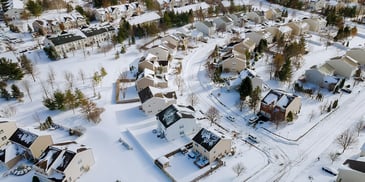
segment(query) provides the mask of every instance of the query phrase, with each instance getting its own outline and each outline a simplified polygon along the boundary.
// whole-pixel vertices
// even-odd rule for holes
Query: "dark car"
[[[347,88],[343,88],[340,90],[346,93],[350,93],[348,94],[352,93],[352,90]]]
[[[338,173],[337,170],[334,169],[330,167],[322,167],[322,170],[334,176],[337,176]]]

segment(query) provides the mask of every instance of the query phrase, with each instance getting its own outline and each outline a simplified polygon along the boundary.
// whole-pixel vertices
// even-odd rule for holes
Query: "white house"
[[[222,136],[212,131],[202,128],[193,138],[193,151],[201,155],[200,158],[201,161],[207,160],[210,163],[214,162],[217,159],[219,159],[223,157],[231,151],[232,144],[232,140],[222,135]],[[202,166],[198,164],[201,168],[205,165]]]
[[[313,66],[309,69],[305,71],[305,81],[319,86],[320,87],[326,88],[330,90],[333,90],[335,86],[339,83],[340,79],[340,78],[333,76],[335,71],[335,69],[330,65],[326,63],[319,66]]]
[[[242,71],[241,71],[239,76],[235,79],[229,81],[229,89],[238,89],[244,79],[247,77],[251,79],[252,87],[254,89],[258,87],[261,89],[262,89],[263,83],[263,81],[257,74],[254,70],[248,69],[247,68]]]
[[[156,113],[156,118],[158,121],[158,129],[161,134],[168,140],[170,141],[183,136],[188,136],[196,133],[199,129],[199,127],[196,122],[195,115],[195,111],[193,107],[191,106],[184,106],[173,104],[172,104],[157,114]]]
[[[151,115],[149,114],[154,115],[161,111],[167,107],[172,104],[176,104],[176,95],[175,91],[169,91],[157,88],[151,86],[145,88],[138,92],[139,97],[142,104],[142,109],[145,113]]]
[[[170,54],[169,49],[162,45],[156,45],[152,47],[147,50],[147,53],[153,54],[153,55],[157,56],[159,61],[168,61],[169,59]]]
[[[204,34],[204,36],[212,37],[215,34],[216,30],[216,26],[213,22],[207,21],[199,21],[195,23],[195,25],[196,29]]]
[[[165,75],[158,75],[153,71],[148,69],[144,69],[144,71],[139,74],[135,83],[136,87],[138,92],[147,87],[150,86],[161,88],[166,88],[168,87],[168,83],[165,77]]]
[[[359,157],[356,159],[348,159],[339,167],[336,182],[363,182],[365,178],[365,157]]]
[[[185,6],[175,7],[174,6],[173,10],[175,14],[187,13],[191,10],[193,12],[201,11],[199,10],[201,9],[203,13],[206,13],[209,7],[209,5],[205,2],[201,2],[199,3],[193,4],[189,4]]]
[[[85,36],[84,44],[87,46],[90,46],[95,44],[99,45],[103,42],[111,39],[112,35],[116,34],[115,29],[113,26],[109,25],[107,26],[101,26],[91,27],[83,29],[81,29],[82,32]]]
[[[73,50],[77,50],[83,48],[84,46],[84,38],[85,38],[83,34],[76,34],[68,33],[70,34],[66,34],[50,37],[48,37],[44,39],[44,46],[47,47],[54,47],[56,51],[59,55],[64,55],[64,54]]]
[[[303,22],[306,22],[309,26],[309,31],[316,32],[320,32],[320,31],[325,29],[327,22],[325,19],[321,18],[310,18],[308,19],[304,19]]]
[[[53,181],[68,182],[75,181],[80,178],[82,174],[90,170],[91,166],[94,165],[95,161],[93,155],[92,149],[88,148],[83,145],[80,145],[75,142],[66,142],[64,143],[60,143],[50,146],[43,151],[37,163],[33,166],[35,170],[35,176],[41,181]]]

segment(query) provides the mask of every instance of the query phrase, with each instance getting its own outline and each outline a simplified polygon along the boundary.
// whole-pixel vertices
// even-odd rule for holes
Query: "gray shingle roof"
[[[208,151],[209,151],[219,142],[221,138],[220,137],[216,135],[212,132],[204,128],[203,128],[193,137],[193,141],[197,143]]]
[[[184,106],[172,104],[160,112],[161,113],[156,114],[157,119],[167,128],[172,125],[176,122],[182,118],[194,118],[194,113],[195,111],[193,107],[191,106]]]
[[[55,46],[64,44],[84,39],[85,38],[79,35],[70,34],[66,34],[64,35],[60,35],[56,37],[50,37],[48,38]]]

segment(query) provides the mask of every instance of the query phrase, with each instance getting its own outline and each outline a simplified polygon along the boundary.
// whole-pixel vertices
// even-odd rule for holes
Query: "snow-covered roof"
[[[151,87],[147,87],[138,92],[139,97],[142,103],[146,102],[148,100],[153,97],[158,97],[168,99],[176,99],[176,95],[175,91],[168,90],[166,89],[162,89],[149,86]]]
[[[13,8],[22,9],[24,8],[24,2],[20,0],[12,0],[13,6]]]
[[[201,146],[208,151],[210,151],[221,139],[219,136],[211,131],[204,128],[202,128],[193,138],[192,140],[196,143],[197,143]]]
[[[158,157],[158,161],[159,163],[164,165],[165,164],[169,163],[169,159],[167,157],[163,156],[159,158]]]
[[[191,9],[194,12],[200,10],[200,7],[203,11],[204,10],[209,8],[209,5],[207,3],[203,2],[195,4],[190,4],[185,6],[174,8],[173,11],[178,14],[181,13],[186,13],[190,11]]]
[[[35,134],[20,128],[18,128],[9,139],[11,141],[19,144],[26,147],[27,148],[29,148],[38,137],[39,136]]]
[[[280,26],[279,29],[280,32],[285,33],[291,32],[292,30],[289,26],[283,25],[285,26]]]
[[[240,6],[249,4],[249,0],[234,0],[234,5],[236,6]],[[228,7],[230,7],[231,3],[232,2],[228,0],[224,0],[220,2],[222,3],[222,5],[227,8]]]
[[[136,25],[145,23],[158,20],[161,18],[160,15],[159,15],[155,12],[148,12],[141,15],[132,17],[126,20],[128,21],[130,25]]]
[[[284,109],[293,101],[296,96],[297,98],[297,96],[287,92],[281,90],[275,89],[271,89],[268,94],[262,99],[262,103],[266,104],[267,105],[274,104],[272,105],[277,106],[283,109]]]
[[[318,72],[319,71],[326,75],[332,75],[335,70],[332,66],[326,63],[324,64],[323,64],[318,68]]]
[[[10,161],[16,157],[17,155],[17,146],[14,144],[9,144],[11,145],[7,145],[5,149],[1,150],[0,151],[0,161],[4,163],[6,163]]]
[[[184,106],[180,105],[172,104],[157,114],[156,115],[157,119],[167,128],[169,127],[182,118],[192,118],[196,117],[194,115],[195,111],[193,107],[191,106]]]
[[[253,70],[247,68],[243,70],[240,73],[239,77],[235,79],[230,81],[229,85],[232,87],[235,87],[241,84],[243,79],[244,80],[247,77],[251,78],[251,79],[257,76],[256,72]]]

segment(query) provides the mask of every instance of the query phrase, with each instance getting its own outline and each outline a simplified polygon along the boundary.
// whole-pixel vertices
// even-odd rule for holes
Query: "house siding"
[[[91,167],[95,162],[92,151],[91,149],[87,149],[87,150],[77,153],[68,166],[65,170],[64,172],[65,178],[67,180],[71,178],[71,181],[75,181],[85,172],[87,172],[87,169]]]
[[[339,171],[338,176],[336,180],[336,182],[363,182],[365,178],[365,173],[364,173],[349,169],[341,169],[340,167]]]
[[[152,98],[148,100],[142,104],[142,108],[145,113],[149,115],[154,115],[161,111],[167,107],[172,104],[176,104],[176,100],[174,99],[169,99],[167,100],[163,98],[157,97],[152,97]]]
[[[0,123],[0,147],[6,144],[7,142],[8,144],[8,140],[15,131],[16,131],[17,127],[15,123],[16,122],[2,122],[4,123]]]
[[[164,130],[166,139],[170,141],[180,137],[182,136],[186,136],[191,135],[197,132],[198,132],[199,129],[196,123],[195,118],[181,118],[181,119],[169,127]],[[183,134],[180,133],[183,132]],[[184,127],[181,127],[182,126]]]
[[[38,136],[38,137],[34,142],[29,148],[30,149],[33,156],[33,158],[38,159],[43,151],[50,145],[54,144],[53,143],[52,137],[49,135],[45,135],[43,136]]]

